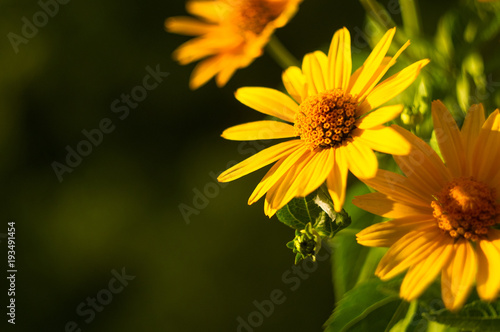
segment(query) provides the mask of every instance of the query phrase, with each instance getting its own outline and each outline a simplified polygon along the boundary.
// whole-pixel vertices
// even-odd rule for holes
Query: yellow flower
[[[237,69],[246,67],[256,58],[262,54],[262,49],[266,45],[275,29],[286,25],[297,10],[299,3],[303,0],[193,0],[186,3],[187,11],[199,18],[185,17],[171,17],[166,20],[165,27],[169,32],[199,37],[185,43],[175,50],[173,56],[179,63],[184,65],[201,59],[207,58],[199,63],[192,72],[190,83],[191,89],[196,89],[216,75],[216,84],[220,87],[225,85]]]
[[[410,149],[408,142],[393,128],[381,125],[396,117],[403,109],[402,105],[387,106],[371,112],[400,93],[413,82],[428,60],[421,60],[411,65],[377,85],[380,80],[407,46],[409,41],[392,57],[385,57],[396,30],[390,29],[376,46],[362,66],[351,75],[350,33],[344,27],[334,34],[328,56],[319,51],[304,56],[302,68],[290,67],[283,74],[283,82],[288,92],[293,98],[277,90],[258,87],[245,87],[237,90],[236,97],[242,103],[260,112],[279,118],[285,122],[268,120],[248,123],[229,128],[222,133],[223,138],[234,140],[246,140],[296,138],[275,145],[256,154],[222,173],[219,177],[220,182],[231,181],[272,163],[276,162],[258,185],[248,201],[250,205],[267,193],[264,207],[266,215],[271,216],[295,197],[303,197],[314,191],[325,181],[337,212],[341,210],[344,202],[348,169],[357,177],[368,178],[375,176],[378,166],[377,159],[372,149],[391,154],[407,154]]]
[[[472,105],[460,131],[452,116],[439,100],[431,105],[436,135],[444,163],[434,151],[420,139],[401,129],[401,133],[412,143],[412,150],[408,156],[394,156],[405,176],[379,169],[376,178],[364,181],[379,192],[356,197],[353,202],[357,206],[377,215],[394,219],[371,226],[357,234],[358,242],[363,245],[378,247],[390,247],[376,269],[376,275],[385,281],[409,269],[400,288],[400,297],[409,301],[418,297],[441,272],[442,299],[447,308],[453,311],[460,309],[466,301],[475,279],[480,298],[488,302],[496,299],[500,286],[500,231],[491,227],[500,223],[500,173],[498,165],[500,158],[500,115],[498,109],[485,120],[483,105]]]

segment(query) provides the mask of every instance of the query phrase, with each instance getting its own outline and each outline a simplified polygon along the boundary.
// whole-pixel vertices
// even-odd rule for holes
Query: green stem
[[[267,45],[266,50],[270,55],[284,70],[292,66],[299,66],[300,62],[291,54],[279,40],[275,35],[272,35],[270,40]]]
[[[421,32],[420,16],[418,6],[417,0],[399,0],[404,28],[406,33],[409,38],[413,38],[419,36]]]
[[[390,16],[383,6],[378,3],[377,1],[373,0],[360,0],[360,2],[366,11],[383,29],[387,30],[395,26],[394,21],[390,17]]]

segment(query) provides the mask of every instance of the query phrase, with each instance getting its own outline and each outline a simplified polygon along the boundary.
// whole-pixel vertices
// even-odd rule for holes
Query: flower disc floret
[[[318,148],[324,149],[329,148],[335,148],[342,145],[344,141],[350,137],[350,133],[354,128],[356,107],[358,103],[356,98],[340,89],[332,89],[306,98],[301,104],[298,111],[295,116],[295,132],[304,140],[311,150]]]
[[[232,17],[232,23],[238,27],[243,31],[250,31],[256,34],[260,34],[268,24],[277,18],[282,10],[283,9],[277,10],[269,5],[268,1],[258,0],[227,0],[234,10]]]
[[[500,217],[500,204],[496,204],[496,195],[495,190],[483,183],[477,181],[471,178],[459,178],[452,181],[436,196],[436,200],[430,203],[434,210],[433,215],[442,231],[449,234],[453,238],[457,240],[463,238],[469,240],[476,241],[487,236],[489,229],[497,223]]]

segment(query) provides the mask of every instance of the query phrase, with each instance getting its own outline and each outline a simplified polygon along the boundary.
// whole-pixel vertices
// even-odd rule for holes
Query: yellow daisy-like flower
[[[432,104],[432,112],[437,140],[444,161],[422,140],[400,128],[400,132],[413,144],[411,153],[406,156],[394,156],[405,176],[379,169],[376,178],[363,181],[379,192],[355,197],[353,204],[377,215],[395,219],[370,226],[356,235],[361,245],[380,247],[390,247],[376,269],[376,275],[385,281],[409,269],[400,288],[400,297],[409,301],[418,297],[441,272],[442,297],[446,307],[453,311],[460,309],[466,301],[475,279],[480,298],[489,302],[496,298],[500,289],[500,230],[492,228],[500,222],[500,170],[498,166],[500,159],[500,114],[498,109],[485,120],[483,105],[474,105],[470,109],[460,131],[450,113],[439,100]]]
[[[350,33],[345,27],[334,34],[328,56],[319,51],[305,55],[301,69],[292,66],[283,72],[283,82],[288,92],[293,98],[277,90],[258,87],[245,87],[237,90],[236,97],[242,103],[258,111],[286,121],[258,121],[231,127],[222,133],[223,138],[234,140],[250,140],[296,138],[275,145],[256,154],[222,173],[219,177],[220,182],[231,181],[272,163],[276,162],[252,193],[248,203],[252,204],[266,194],[264,213],[271,216],[295,197],[303,197],[314,191],[325,181],[337,212],[341,210],[344,202],[348,169],[357,177],[368,178],[375,176],[378,166],[377,159],[372,149],[391,154],[407,154],[410,149],[409,143],[393,128],[381,125],[396,117],[403,110],[403,105],[387,106],[371,112],[400,93],[412,83],[428,60],[418,61],[382,82],[377,84],[409,43],[404,44],[394,57],[385,57],[395,33],[395,28],[388,31],[376,46],[362,66],[351,75]]]
[[[224,86],[237,69],[246,67],[256,58],[262,54],[262,49],[268,42],[274,30],[285,25],[295,13],[301,0],[193,0],[186,3],[187,12],[199,18],[185,17],[171,17],[166,20],[165,27],[169,32],[198,37],[185,43],[175,50],[173,56],[180,63],[184,65],[208,57],[196,66],[192,73],[190,83],[191,89],[196,89],[216,75],[216,84],[220,87]]]

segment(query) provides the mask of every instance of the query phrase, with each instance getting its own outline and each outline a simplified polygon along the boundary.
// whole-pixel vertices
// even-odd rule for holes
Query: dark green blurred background
[[[251,67],[238,71],[225,88],[217,89],[213,81],[195,91],[188,90],[188,80],[193,66],[180,66],[171,59],[172,50],[189,38],[166,33],[162,25],[166,17],[185,15],[184,1],[73,1],[59,7],[58,13],[15,51],[8,37],[11,32],[21,36],[24,16],[30,21],[41,8],[37,1],[2,0],[0,4],[0,86],[1,206],[0,233],[6,234],[8,221],[16,221],[16,326],[7,324],[6,239],[1,237],[1,324],[8,330],[31,331],[65,331],[68,322],[73,321],[84,331],[237,331],[239,315],[245,319],[257,308],[253,302],[267,300],[274,289],[282,290],[286,299],[255,331],[319,331],[333,309],[334,300],[329,262],[325,261],[294,290],[283,279],[283,274],[291,269],[294,256],[284,244],[293,238],[293,230],[264,216],[261,202],[250,207],[245,203],[265,171],[257,172],[221,188],[210,175],[222,172],[228,163],[249,157],[255,146],[222,140],[219,135],[226,127],[263,117],[235,100],[232,93],[240,86],[250,85],[280,88],[281,69],[266,55],[255,61]],[[334,31],[343,26],[362,31],[365,13],[357,1],[305,0],[293,21],[276,34],[299,59],[308,52],[327,46]],[[92,131],[107,117],[114,126],[71,173],[64,173],[60,183],[52,167],[53,162],[65,163],[67,145],[74,149],[85,137],[82,130]],[[123,121],[112,109],[112,102],[142,83],[147,66],[170,73]],[[134,278],[94,316],[78,314],[76,309],[90,298],[105,294],[114,271],[123,270]],[[179,209],[180,203],[191,206],[197,190],[204,191],[206,187],[214,191],[207,203],[186,221]]]

